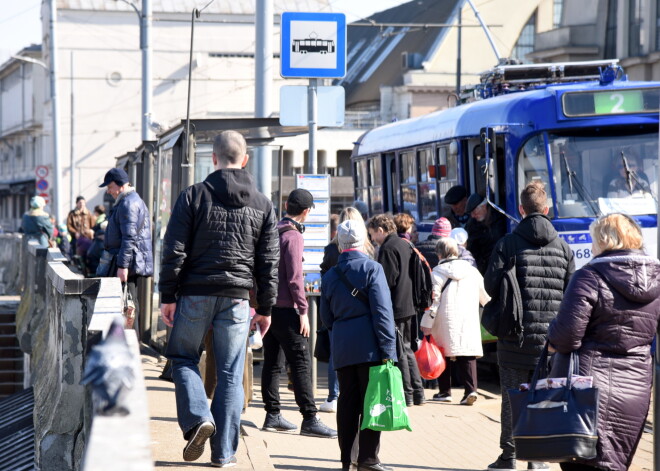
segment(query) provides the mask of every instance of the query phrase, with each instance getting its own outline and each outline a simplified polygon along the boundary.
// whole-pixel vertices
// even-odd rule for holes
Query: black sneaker
[[[516,469],[516,458],[504,458],[501,454],[496,461],[488,466],[488,471],[510,471]]]
[[[184,447],[183,456],[184,461],[195,461],[203,454],[206,440],[207,440],[215,433],[215,426],[210,421],[205,421],[195,427],[190,433],[187,445]]]
[[[448,403],[452,401],[452,396],[448,393],[440,393],[440,392],[433,395],[432,400],[438,402],[448,402]]]
[[[527,469],[530,470],[545,470],[549,469],[549,465],[543,462],[528,462]]]
[[[317,416],[311,417],[313,418],[303,420],[300,433],[301,435],[308,436],[326,438],[336,438],[338,433],[321,422],[321,421]]]
[[[413,404],[418,406],[423,405],[426,403],[426,400],[424,396],[420,396],[413,399]]]
[[[278,431],[283,432],[292,432],[296,431],[298,427],[294,424],[286,420],[281,414],[267,413],[264,424],[262,430],[274,432]]]

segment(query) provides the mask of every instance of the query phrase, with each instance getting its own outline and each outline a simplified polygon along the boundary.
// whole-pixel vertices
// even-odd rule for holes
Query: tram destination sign
[[[281,18],[281,76],[285,78],[342,78],[346,72],[346,19],[344,13],[323,13],[283,12]]]
[[[562,107],[564,115],[568,117],[574,117],[644,113],[657,113],[660,109],[660,88],[640,88],[638,89],[620,89],[597,91],[565,92],[562,96]]]

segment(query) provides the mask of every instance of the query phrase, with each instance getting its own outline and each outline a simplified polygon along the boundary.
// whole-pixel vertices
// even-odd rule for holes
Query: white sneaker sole
[[[462,405],[466,405],[471,406],[477,401],[478,397],[477,395],[469,395],[465,400],[460,403]]]

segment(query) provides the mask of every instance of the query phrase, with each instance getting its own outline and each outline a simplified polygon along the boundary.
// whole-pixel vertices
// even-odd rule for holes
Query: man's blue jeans
[[[240,435],[240,417],[244,402],[243,377],[249,322],[249,305],[248,300],[214,296],[182,296],[178,301],[172,331],[168,342],[166,356],[172,360],[173,377],[175,385],[178,421],[186,439],[190,431],[205,420],[215,424],[216,432],[210,441],[212,462],[227,464],[236,453]],[[213,344],[216,364],[217,384],[210,410],[198,367],[201,347],[205,334],[213,327]]]

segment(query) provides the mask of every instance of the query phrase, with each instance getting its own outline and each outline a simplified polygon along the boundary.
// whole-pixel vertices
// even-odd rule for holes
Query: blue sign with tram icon
[[[346,72],[346,19],[343,13],[319,13],[283,12],[281,22],[281,76],[285,78],[342,78]]]

